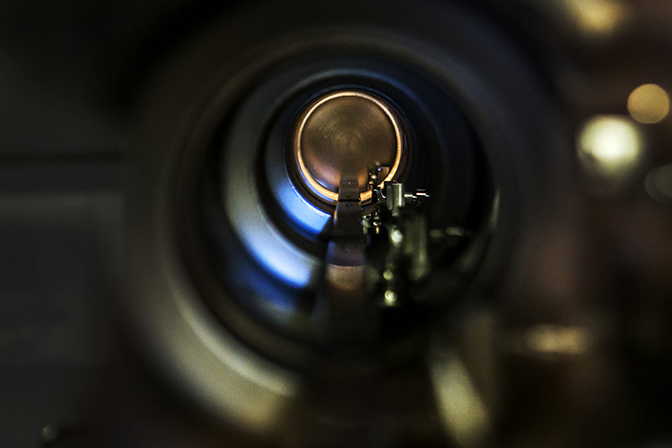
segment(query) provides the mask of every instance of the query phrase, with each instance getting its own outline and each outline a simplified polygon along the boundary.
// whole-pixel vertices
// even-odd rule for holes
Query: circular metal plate
[[[399,123],[390,106],[382,101],[368,94],[356,91],[339,91],[319,98],[311,103],[297,119],[293,132],[293,152],[303,181],[307,188],[323,199],[336,202],[338,198],[338,188],[342,180],[357,180],[364,201],[372,194],[366,191],[369,183],[369,174],[382,167],[389,169],[387,175],[376,183],[392,180],[399,169],[403,148],[403,138]]]

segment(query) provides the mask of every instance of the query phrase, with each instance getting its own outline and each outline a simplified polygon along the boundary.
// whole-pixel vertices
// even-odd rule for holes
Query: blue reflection
[[[232,263],[230,269],[231,277],[241,297],[246,298],[242,302],[245,306],[262,311],[276,319],[293,314],[297,303],[296,290],[278,284],[276,279],[268,276],[266,272],[261,272],[250,263],[255,263],[254,259],[237,257],[229,259]]]
[[[290,181],[276,183],[277,197],[291,222],[302,231],[314,236],[320,234],[328,223],[330,219],[330,215],[317,208],[305,199],[298,191]]]
[[[254,216],[246,216],[241,213],[237,215],[239,222],[238,228],[242,238],[252,256],[270,273],[285,283],[298,288],[308,286],[313,278],[318,261],[299,249],[288,240],[267,220],[261,209]],[[251,209],[248,204],[247,210]]]

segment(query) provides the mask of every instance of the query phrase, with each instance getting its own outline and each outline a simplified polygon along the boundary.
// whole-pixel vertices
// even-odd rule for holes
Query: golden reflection
[[[633,119],[641,123],[650,124],[657,123],[663,120],[669,114],[670,108],[670,98],[666,91],[661,87],[655,84],[645,84],[634,90],[629,96],[627,105],[629,112]]]
[[[539,325],[527,331],[525,335],[525,341],[527,348],[537,353],[550,354],[580,355],[589,352],[592,346],[591,336],[587,329],[580,327],[569,327],[554,325]]]
[[[594,35],[608,35],[614,32],[622,23],[627,15],[625,4],[619,0],[556,0],[564,9],[572,22],[580,27],[581,31]]]
[[[644,155],[644,138],[636,123],[626,117],[609,115],[601,115],[589,120],[583,127],[578,136],[577,149],[580,162],[583,168],[591,174],[612,181],[622,180],[632,174],[639,165]]]

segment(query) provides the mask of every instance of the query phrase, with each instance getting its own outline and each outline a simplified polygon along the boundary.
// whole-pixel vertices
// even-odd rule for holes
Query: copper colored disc
[[[294,145],[295,157],[304,182],[309,189],[324,199],[335,201],[338,196],[338,186],[342,180],[356,180],[362,193],[366,193],[370,173],[380,167],[386,167],[390,169],[385,179],[379,179],[378,183],[392,179],[399,166],[403,145],[400,127],[394,114],[388,105],[370,95],[355,91],[344,91],[329,94],[316,100],[307,107],[297,121],[294,130]]]

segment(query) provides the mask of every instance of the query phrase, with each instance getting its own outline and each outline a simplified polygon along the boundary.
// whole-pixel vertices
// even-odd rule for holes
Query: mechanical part
[[[672,8],[663,0],[387,0],[216,2],[93,2],[51,2],[47,10],[25,1],[3,3],[0,84],[2,115],[2,292],[0,344],[4,411],[10,417],[0,434],[0,446],[83,446],[156,446],[324,448],[480,447],[672,447],[672,213],[672,123],[669,112],[672,77]],[[305,180],[291,144],[302,114],[319,100],[340,92],[358,92],[381,101],[397,119],[404,145],[396,175],[388,178],[395,161],[340,165],[317,151],[316,179],[334,164],[337,176],[329,186],[342,200],[322,198]],[[340,185],[367,167],[371,200],[359,202],[362,185]],[[127,307],[105,306],[122,285]],[[124,199],[117,193],[122,172],[133,180]],[[125,337],[108,339],[111,320]],[[116,272],[118,251],[129,255]],[[399,184],[388,195],[381,181]],[[342,120],[332,136],[348,128]],[[138,126],[127,136],[129,120]]]
[[[491,290],[501,279],[522,221],[533,200],[527,193],[538,192],[537,149],[554,146],[544,91],[512,45],[489,45],[498,33],[460,8],[440,3],[350,2],[346,4],[317,1],[245,7],[200,37],[150,95],[138,144],[140,154],[128,216],[132,313],[143,348],[156,356],[155,365],[170,366],[171,380],[205,410],[259,440],[283,440],[292,426],[305,429],[316,420],[326,432],[361,442],[380,432],[391,445],[445,437],[432,397],[441,379],[427,374],[422,359],[436,328],[445,329],[454,309]],[[385,143],[368,159],[369,137],[356,141],[357,164],[320,150],[320,120],[329,115],[339,117],[339,135],[363,124],[349,122],[345,109],[352,107],[376,118],[370,135]],[[415,409],[434,423],[417,432],[408,416],[406,390],[420,390],[427,398]],[[433,242],[432,230],[454,227],[475,237]],[[361,384],[366,384],[367,405],[379,412],[364,417],[350,411],[362,408]],[[304,430],[304,446],[320,446],[321,435]],[[309,177],[331,193],[331,199],[320,197]],[[363,96],[329,97],[340,92],[361,92]],[[239,24],[236,30],[237,45],[227,31]],[[390,194],[379,187],[392,180]]]
[[[319,98],[309,105],[297,120],[293,132],[293,147],[294,155],[302,179],[308,189],[323,199],[332,202],[338,201],[338,187],[343,179],[355,179],[358,183],[358,191],[363,193],[362,201],[370,200],[370,193],[366,191],[372,170],[382,166],[391,167],[386,177],[377,181],[381,184],[394,178],[399,168],[404,147],[404,139],[399,121],[389,105],[369,94],[355,91],[338,91]]]
[[[376,278],[383,283],[383,297],[385,305],[397,307],[400,303],[400,297],[407,295],[411,285],[419,283],[426,279],[432,269],[429,253],[429,235],[436,232],[428,230],[424,209],[425,203],[429,196],[424,189],[420,189],[416,194],[406,193],[404,184],[389,182],[384,184],[385,194],[381,188],[373,191],[372,213],[365,215],[362,220],[362,227],[368,236],[369,246],[380,244],[382,235],[386,247],[383,264]],[[373,271],[377,268],[372,266]]]
[[[316,308],[320,326],[333,342],[333,338],[363,340],[371,339],[377,332],[374,313],[370,304],[366,274],[366,251],[365,238],[361,223],[360,186],[356,180],[342,180],[338,188],[339,198],[335,213],[331,240],[329,241],[325,260],[323,284],[316,297]]]
[[[400,183],[389,183],[386,188],[386,195],[385,197],[388,210],[393,217],[398,217],[401,212],[401,208],[405,206],[405,196],[404,185]]]

